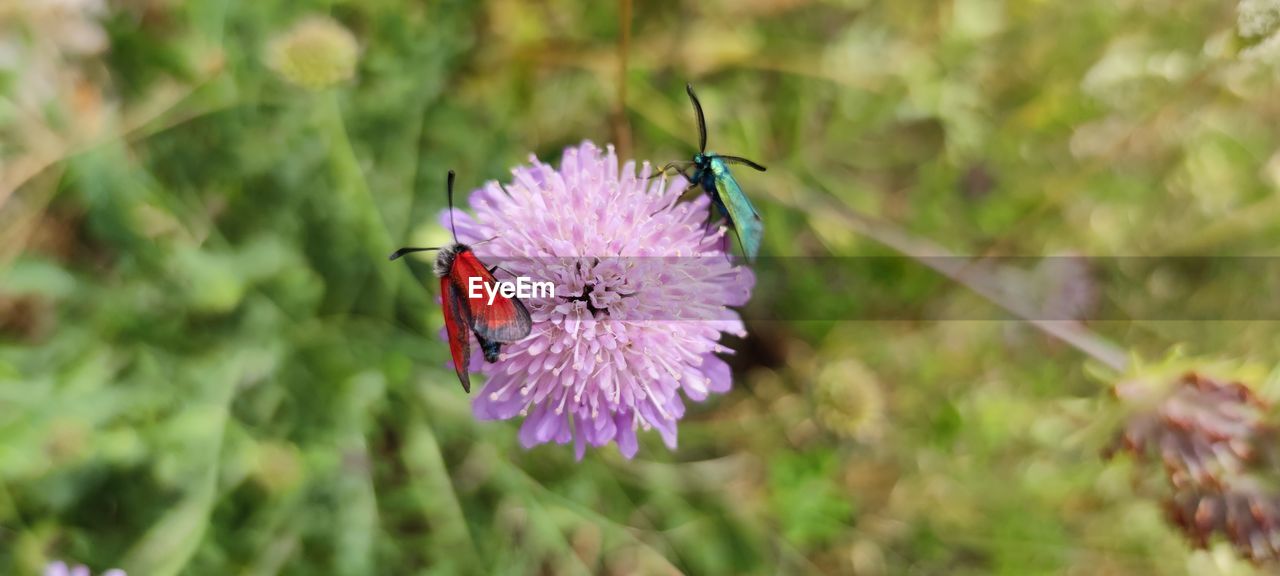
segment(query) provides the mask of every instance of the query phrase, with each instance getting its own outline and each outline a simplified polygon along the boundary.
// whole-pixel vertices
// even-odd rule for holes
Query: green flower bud
[[[297,23],[287,32],[274,39],[268,47],[267,58],[268,65],[291,83],[307,89],[318,90],[330,87],[354,76],[359,50],[355,37],[339,23],[327,17],[310,17]]]
[[[820,370],[813,389],[816,419],[821,426],[837,436],[863,441],[873,441],[879,437],[883,429],[885,418],[885,398],[875,375],[857,360],[847,359],[829,364]]]

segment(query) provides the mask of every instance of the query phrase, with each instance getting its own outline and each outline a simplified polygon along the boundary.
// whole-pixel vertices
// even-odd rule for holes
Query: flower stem
[[[805,212],[821,213],[836,217],[851,229],[934,270],[1052,337],[1062,341],[1117,372],[1125,372],[1129,360],[1123,349],[1074,320],[1047,320],[1039,318],[1032,307],[991,280],[997,277],[990,266],[981,262],[962,258],[928,239],[916,237],[892,224],[863,214],[825,194],[819,194],[797,186],[766,186],[776,201]]]

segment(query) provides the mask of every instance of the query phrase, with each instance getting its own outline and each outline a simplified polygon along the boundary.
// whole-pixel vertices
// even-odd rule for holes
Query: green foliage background
[[[687,156],[695,134],[682,84],[694,81],[708,111],[713,148],[761,160],[771,171],[740,177],[768,224],[763,253],[784,256],[875,256],[893,253],[831,213],[795,202],[797,190],[837,201],[898,231],[970,255],[1267,254],[1280,237],[1280,111],[1274,63],[1242,56],[1252,41],[1238,34],[1236,6],[1211,1],[731,0],[635,2],[624,77],[620,75],[622,3],[559,0],[290,2],[129,0],[87,18],[110,42],[97,55],[63,55],[47,67],[77,78],[31,111],[16,104],[31,57],[0,73],[0,413],[0,573],[30,574],[57,558],[133,574],[712,573],[1058,573],[1115,574],[1252,572],[1221,547],[1194,553],[1163,520],[1158,504],[1135,495],[1130,466],[1097,457],[1115,425],[1105,367],[1016,321],[755,321],[735,361],[735,390],[691,409],[674,454],[648,433],[635,461],[598,449],[576,464],[568,447],[519,448],[515,423],[476,423],[449,369],[427,267],[386,263],[395,246],[445,238],[437,223],[446,169],[457,169],[464,189],[506,176],[531,153],[547,161],[579,141],[615,142],[631,157],[659,162]],[[881,297],[871,302],[829,285],[818,268],[762,281],[750,309],[832,319],[901,309],[954,311],[983,306],[978,298],[922,268],[888,267],[862,282]],[[1090,326],[1138,355],[1158,357],[1176,343],[1203,354],[1273,363],[1279,353],[1274,322],[1129,322]],[[312,92],[292,85],[267,65],[269,43],[313,15],[329,15],[352,32],[361,50],[353,79]],[[38,45],[54,27],[19,4],[0,20],[16,45]],[[1174,271],[1161,284],[1101,292],[1113,306],[1176,297],[1188,281]],[[1224,283],[1248,294],[1249,276]]]

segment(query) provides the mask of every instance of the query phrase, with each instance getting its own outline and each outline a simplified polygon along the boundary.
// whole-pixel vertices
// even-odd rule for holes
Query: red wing
[[[478,336],[490,341],[504,343],[514,342],[524,338],[531,332],[531,319],[526,307],[516,298],[507,298],[498,293],[490,305],[489,294],[482,288],[478,288],[479,296],[472,299],[469,289],[472,277],[480,277],[478,283],[484,286],[493,286],[497,281],[490,272],[478,259],[471,250],[463,250],[457,254],[450,272],[450,278],[467,302],[472,323],[471,327]]]
[[[469,368],[471,347],[470,340],[470,333],[471,316],[464,295],[457,290],[448,278],[441,278],[441,292],[443,313],[450,350],[457,375],[465,391],[470,392]]]

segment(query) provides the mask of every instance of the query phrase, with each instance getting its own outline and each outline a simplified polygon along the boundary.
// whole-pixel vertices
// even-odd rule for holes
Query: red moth
[[[531,321],[529,313],[519,299],[488,292],[470,298],[471,278],[480,278],[479,283],[486,287],[494,286],[497,282],[492,272],[498,268],[485,268],[469,246],[458,242],[453,220],[453,189],[455,174],[451,169],[448,174],[448,197],[451,229],[455,243],[444,247],[406,247],[397,250],[388,257],[391,261],[411,252],[439,250],[433,272],[440,278],[442,306],[451,354],[457,375],[465,391],[470,393],[470,383],[468,371],[471,350],[470,335],[474,332],[487,362],[495,362],[498,358],[501,344],[519,341],[531,333]]]

